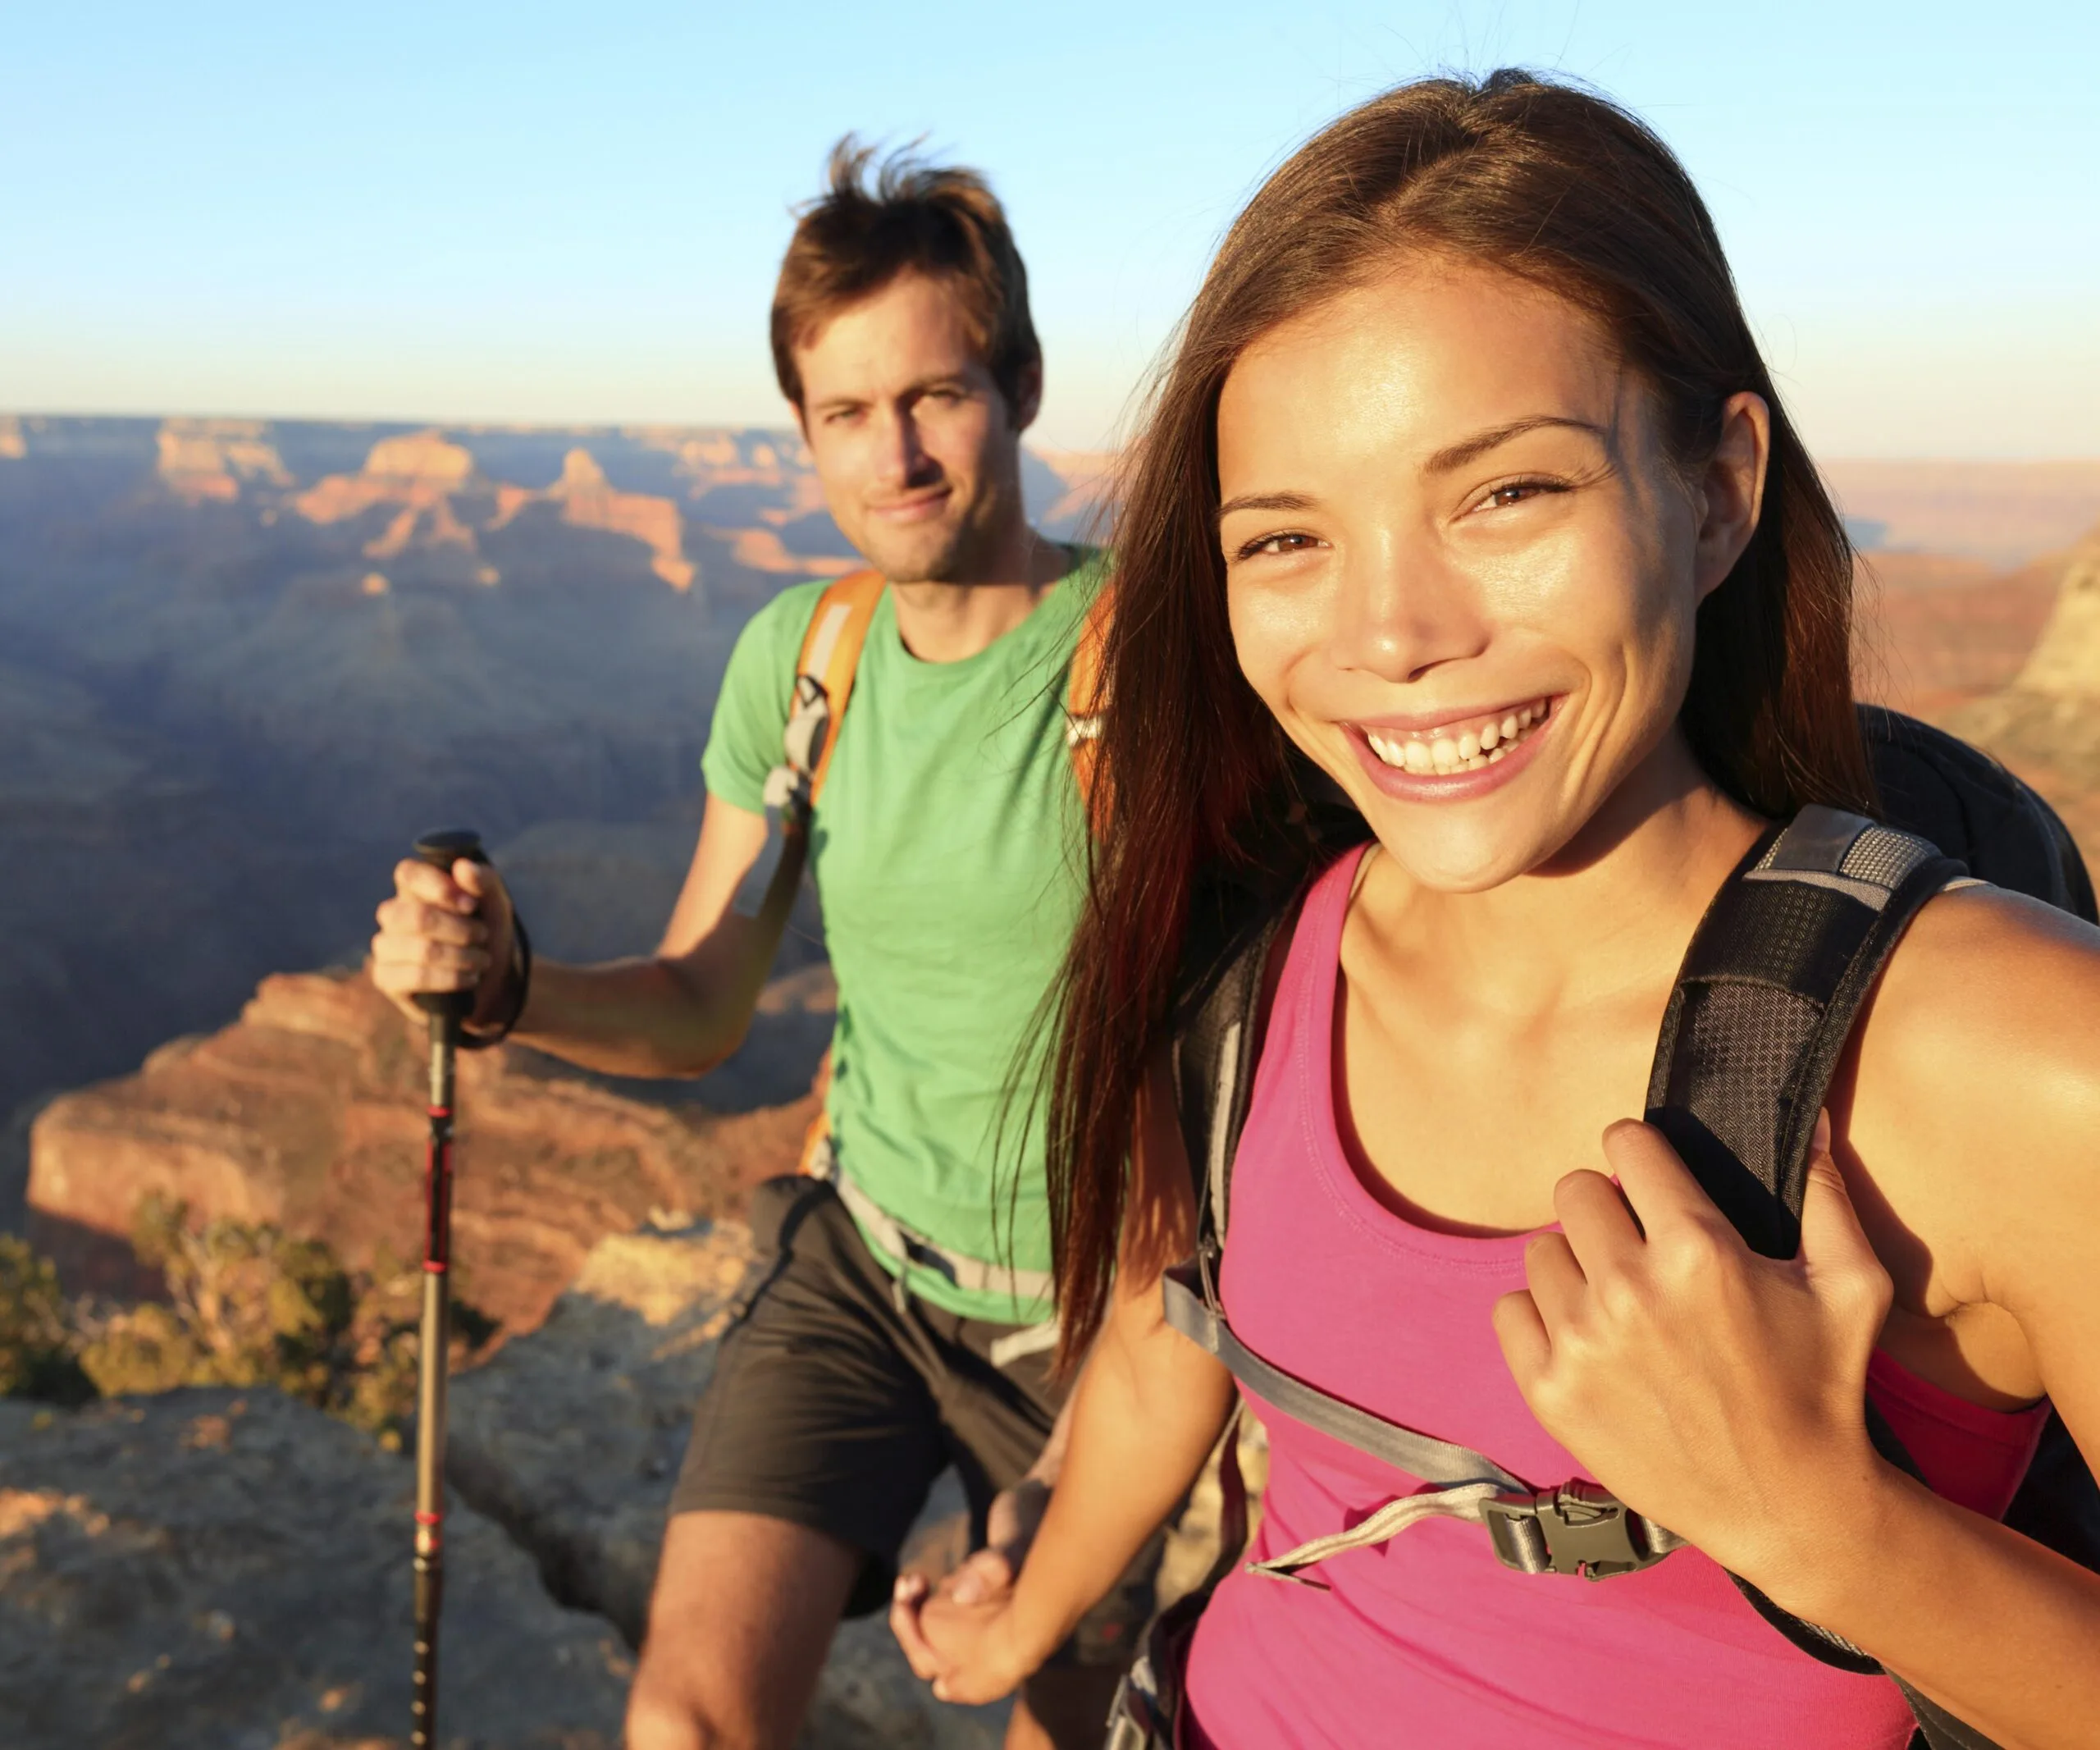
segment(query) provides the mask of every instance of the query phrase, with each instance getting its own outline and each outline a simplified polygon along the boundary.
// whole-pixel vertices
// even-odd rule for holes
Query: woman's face
[[[1242,671],[1294,742],[1343,785],[1390,851],[1422,883],[1448,892],[1482,891],[1538,866],[1562,850],[1629,776],[1658,760],[1691,768],[1674,721],[1690,679],[1696,605],[1727,574],[1755,528],[1768,428],[1764,404],[1748,394],[1734,398],[1716,459],[1691,484],[1664,450],[1650,395],[1588,318],[1556,296],[1490,268],[1418,259],[1271,332],[1242,354],[1223,386],[1218,415],[1221,524],[1232,628]]]

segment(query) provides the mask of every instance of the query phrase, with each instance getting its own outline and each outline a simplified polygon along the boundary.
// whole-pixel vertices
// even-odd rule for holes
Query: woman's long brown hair
[[[1166,1027],[1194,878],[1208,861],[1231,855],[1253,816],[1278,806],[1288,784],[1284,738],[1237,666],[1218,543],[1216,418],[1221,386],[1239,354],[1264,333],[1374,276],[1400,254],[1427,251],[1486,263],[1548,288],[1593,317],[1655,395],[1673,455],[1688,468],[1710,455],[1728,397],[1750,390],[1772,409],[1771,451],[1761,522],[1736,569],[1700,609],[1692,677],[1680,720],[1696,756],[1717,783],[1754,810],[1778,817],[1813,802],[1871,809],[1874,784],[1853,710],[1849,657],[1851,555],[1842,526],[1773,388],[1706,208],[1671,151],[1641,121],[1596,95],[1508,70],[1477,83],[1443,77],[1403,86],[1352,111],[1309,141],[1273,175],[1229,231],[1154,389],[1146,423],[1122,473],[1115,543],[1116,610],[1103,654],[1107,707],[1095,756],[1099,831],[1089,851],[1089,893],[1055,1002],[1046,1138],[1063,1364],[1083,1355],[1103,1317],[1116,1259],[1139,1089]]]

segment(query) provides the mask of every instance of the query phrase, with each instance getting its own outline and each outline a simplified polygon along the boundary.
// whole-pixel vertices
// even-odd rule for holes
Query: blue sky
[[[1216,236],[1267,168],[1342,107],[1422,71],[1518,62],[1585,78],[1643,112],[1681,152],[1713,206],[1769,354],[1814,444],[1824,455],[2100,456],[2100,3],[2047,0],[2025,6],[1555,0],[1377,4],[1070,0],[1057,7],[708,4],[129,5],[0,0],[0,410],[570,421],[779,422],[764,343],[765,313],[792,203],[812,192],[826,148],[843,130],[930,145],[987,170],[1010,207],[1031,272],[1050,375],[1041,439],[1073,448],[1101,442],[1193,290]]]

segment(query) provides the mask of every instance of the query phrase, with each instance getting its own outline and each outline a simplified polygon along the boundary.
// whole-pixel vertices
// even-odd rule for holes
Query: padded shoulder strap
[[[2062,821],[2039,794],[1988,754],[1930,725],[1877,706],[1860,706],[1859,714],[1887,822],[1929,840],[1944,853],[1963,861],[1973,875],[1998,887],[2029,894],[2091,922],[2100,922],[2091,881],[2079,851]]]
[[[806,778],[806,804],[813,807],[823,787],[870,628],[887,581],[870,569],[835,579],[822,593],[806,633],[797,661],[786,738],[786,765]]]
[[[1652,1071],[1646,1113],[1752,1249],[1771,1257],[1792,1257],[1797,1250],[1809,1149],[1831,1078],[1874,983],[1922,906],[1966,870],[1924,839],[1838,810],[1813,806],[1762,838],[1713,900],[1689,949],[1669,1000]],[[1731,1576],[1755,1609],[1797,1647],[1838,1668],[1874,1674],[1880,1665],[1851,1643],[1784,1611],[1740,1578]],[[1988,1743],[1899,1681],[1929,1750],[1988,1750]],[[1870,1402],[1868,1431],[1885,1458],[1916,1477],[1917,1467]]]
[[[1248,1113],[1262,1020],[1261,1009],[1270,960],[1296,907],[1286,904],[1253,920],[1223,948],[1208,976],[1192,992],[1181,1022],[1175,1030],[1171,1056],[1179,1124],[1198,1204],[1197,1262],[1207,1305],[1217,1308],[1216,1271],[1225,1238],[1233,1161]]]
[[[1922,904],[1966,871],[1924,840],[1830,807],[1811,806],[1760,841],[1717,894],[1694,937],[1669,999],[1651,1071],[1646,1113],[1755,1251],[1783,1259],[1796,1254],[1809,1147],[1829,1081],[1874,981]]]
[[[1106,642],[1113,613],[1112,586],[1105,581],[1098,588],[1082,623],[1070,665],[1066,705],[1066,738],[1082,804],[1090,820],[1093,817],[1095,749],[1107,702],[1103,670]]]

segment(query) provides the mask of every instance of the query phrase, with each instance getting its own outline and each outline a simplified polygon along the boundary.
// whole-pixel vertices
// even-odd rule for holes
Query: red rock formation
[[[42,1112],[31,1132],[30,1230],[75,1282],[122,1289],[126,1236],[139,1200],[152,1191],[186,1200],[196,1214],[266,1221],[327,1239],[346,1260],[362,1264],[381,1247],[405,1259],[418,1249],[424,1130],[422,1040],[361,974],[272,976],[232,1027],[162,1047],[135,1075],[63,1096]],[[463,1293],[515,1331],[535,1327],[600,1237],[631,1229],[655,1209],[714,1215],[736,1212],[749,1185],[793,1166],[814,1101],[734,1117],[646,1105],[548,1070],[546,1060],[503,1049],[460,1058],[460,1132],[455,1228]]]
[[[472,546],[472,534],[459,524],[449,505],[450,496],[472,484],[476,475],[472,454],[433,430],[376,442],[359,473],[326,476],[291,501],[299,514],[315,523],[329,524],[354,518],[379,505],[397,505],[399,513],[386,532],[365,548],[372,557],[390,556],[407,546],[419,519],[431,518],[436,540]]]
[[[239,498],[244,482],[256,482],[281,487],[292,482],[261,421],[171,419],[164,422],[157,435],[158,477],[171,493],[194,504],[208,499],[229,503]]]
[[[1914,715],[1938,715],[2006,685],[2024,662],[2056,598],[2057,562],[2044,560],[2005,574],[1981,560],[1933,554],[1874,552],[1860,555],[1856,580],[1856,683],[1860,695]]]
[[[683,523],[677,505],[669,498],[616,490],[587,449],[570,449],[559,480],[545,491],[481,478],[470,451],[432,431],[377,442],[359,473],[326,477],[292,501],[308,519],[326,525],[357,517],[378,505],[395,508],[387,527],[363,547],[366,557],[392,559],[413,547],[452,546],[477,553],[478,533],[504,528],[529,505],[546,502],[560,507],[563,521],[572,527],[614,532],[639,541],[651,551],[651,571],[665,583],[681,592],[691,587],[697,569],[683,556]],[[475,575],[485,584],[500,581],[495,569],[484,566]]]
[[[578,447],[566,452],[561,478],[544,493],[509,485],[499,489],[497,515],[490,527],[500,529],[529,504],[546,500],[560,505],[564,521],[573,526],[613,532],[641,541],[652,550],[651,569],[666,583],[682,592],[691,587],[696,568],[683,557],[683,527],[678,508],[670,499],[617,491],[609,486],[603,470],[587,450]]]
[[[2100,872],[2100,525],[2065,554],[2028,572],[2051,583],[2052,597],[2038,638],[2010,683],[1988,697],[1972,701],[1947,714],[1947,726],[1988,749],[2038,790],[2061,814],[2093,869]]]
[[[716,531],[730,542],[735,563],[757,572],[807,577],[835,577],[853,569],[862,562],[851,555],[799,555],[788,552],[778,534],[773,528],[747,528],[740,531]]]

